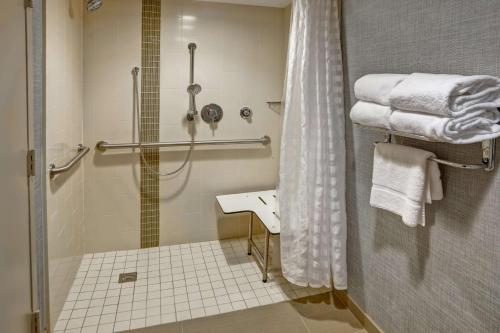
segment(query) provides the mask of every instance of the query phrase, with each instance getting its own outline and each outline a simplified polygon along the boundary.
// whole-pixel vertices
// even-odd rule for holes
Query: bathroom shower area
[[[271,237],[269,248],[270,264],[268,279],[264,284],[258,262],[246,251],[250,213],[224,214],[216,201],[216,195],[275,189],[277,183],[282,117],[281,101],[284,87],[290,8],[288,1],[270,1],[268,7],[184,0],[106,0],[100,1],[58,0],[46,2],[47,30],[47,121],[47,162],[53,164],[47,183],[48,245],[51,325],[54,332],[113,332],[164,324],[255,307],[324,292],[328,289],[310,289],[289,284],[281,275],[279,268],[279,236]],[[262,228],[254,217],[253,229],[256,246],[263,245]],[[80,162],[67,171],[57,167],[76,156]]]

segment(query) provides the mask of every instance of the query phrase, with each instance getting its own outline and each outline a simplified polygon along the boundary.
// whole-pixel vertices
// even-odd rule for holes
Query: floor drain
[[[128,273],[121,273],[119,276],[118,283],[134,282],[137,281],[137,272],[130,272]]]

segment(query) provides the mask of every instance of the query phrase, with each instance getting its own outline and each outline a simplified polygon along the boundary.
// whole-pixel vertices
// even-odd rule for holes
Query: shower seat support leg
[[[253,213],[250,213],[249,225],[248,234],[248,249],[247,254],[250,255],[253,253],[251,251],[252,247],[252,240],[253,222]]]
[[[267,278],[268,262],[269,242],[270,234],[269,229],[268,231],[266,227],[265,236],[264,252],[263,275],[263,282],[267,282]]]

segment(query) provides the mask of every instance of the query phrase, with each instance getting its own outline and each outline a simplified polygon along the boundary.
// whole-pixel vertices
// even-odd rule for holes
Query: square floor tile
[[[83,326],[95,326],[99,324],[100,316],[89,316],[91,317],[86,317],[84,321]]]
[[[130,323],[130,329],[134,329],[141,328],[145,327],[146,323],[146,319],[144,318],[140,319],[132,319]]]
[[[71,319],[67,322],[66,329],[66,330],[70,329],[79,328],[83,326],[84,318],[77,318],[75,319]]]
[[[168,246],[146,249],[110,252],[84,255],[79,269],[55,328],[55,332],[70,331],[95,332],[117,331],[208,316],[273,303],[304,296],[327,292],[329,289],[312,289],[291,285],[279,274],[270,271],[268,283],[261,282],[261,272],[253,257],[246,255],[246,239],[214,241]],[[138,272],[138,279],[135,283],[122,284],[118,283],[118,275],[131,269]],[[263,241],[263,237],[256,237],[255,241],[260,245]]]

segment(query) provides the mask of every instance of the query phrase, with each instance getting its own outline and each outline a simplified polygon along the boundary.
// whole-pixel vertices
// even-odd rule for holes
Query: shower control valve
[[[213,103],[204,106],[201,111],[201,117],[206,123],[213,124],[219,122],[222,118],[223,114],[223,110],[222,109],[219,105]]]

